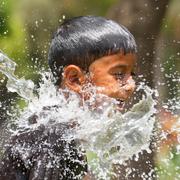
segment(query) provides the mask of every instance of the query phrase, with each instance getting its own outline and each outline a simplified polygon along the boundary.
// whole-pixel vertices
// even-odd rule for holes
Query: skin
[[[97,93],[103,94],[109,97],[114,98],[118,101],[120,106],[131,96],[135,88],[135,82],[133,79],[133,68],[135,64],[136,60],[136,55],[134,54],[129,53],[124,55],[123,53],[117,53],[119,54],[105,56],[101,58],[95,60],[89,67],[89,71],[90,75],[88,76],[77,66],[73,65],[69,65],[64,69],[63,86],[68,87],[69,89],[74,91],[78,93],[87,99],[87,96],[88,92],[84,93],[83,88],[86,84],[90,82],[92,85],[97,87]]]

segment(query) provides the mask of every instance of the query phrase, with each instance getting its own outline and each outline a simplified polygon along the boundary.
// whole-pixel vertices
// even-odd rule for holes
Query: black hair
[[[123,52],[124,54],[129,53],[136,53],[136,45],[135,40],[133,36],[124,26],[120,25],[113,21],[102,17],[90,16],[80,16],[67,20],[62,24],[60,26],[53,36],[49,51],[48,59],[49,65],[53,74],[58,81],[56,82],[60,84],[61,78],[61,74],[63,71],[63,67],[71,64],[79,66],[82,70],[88,71],[88,68],[92,62],[101,57],[118,53],[119,52]]]

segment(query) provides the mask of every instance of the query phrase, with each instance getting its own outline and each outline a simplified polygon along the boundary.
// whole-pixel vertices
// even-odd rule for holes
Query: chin
[[[124,112],[124,107],[118,106],[117,105],[116,110],[120,112]]]

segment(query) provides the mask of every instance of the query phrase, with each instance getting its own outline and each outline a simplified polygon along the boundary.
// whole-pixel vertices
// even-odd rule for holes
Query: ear
[[[67,66],[64,70],[64,85],[70,89],[78,93],[80,93],[80,92],[85,81],[85,76],[81,69],[78,66],[74,65],[71,65]]]

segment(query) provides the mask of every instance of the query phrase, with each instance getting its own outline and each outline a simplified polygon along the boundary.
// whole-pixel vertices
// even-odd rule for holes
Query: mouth
[[[117,109],[121,111],[124,109],[125,101],[121,99],[116,99],[117,103]]]

